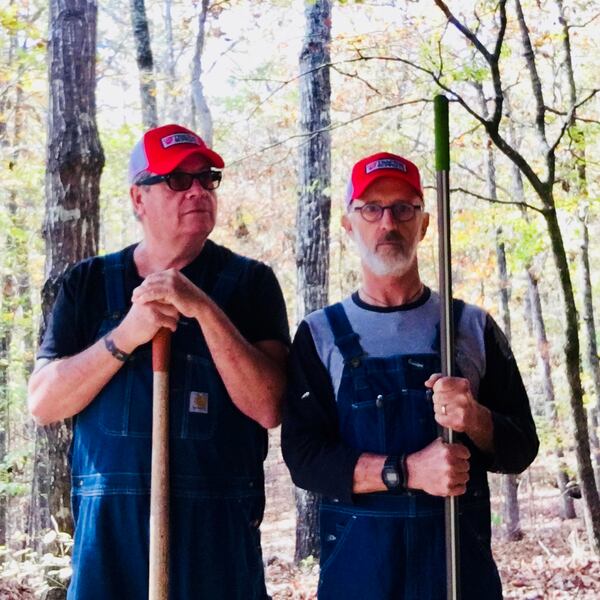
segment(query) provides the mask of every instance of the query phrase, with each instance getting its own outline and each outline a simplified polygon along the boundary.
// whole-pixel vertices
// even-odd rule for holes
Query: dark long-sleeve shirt
[[[361,451],[346,444],[340,437],[335,396],[335,379],[327,369],[317,347],[309,322],[303,321],[298,328],[293,344],[290,364],[289,383],[284,406],[282,433],[282,451],[295,483],[300,487],[346,501],[351,501],[354,469]],[[490,409],[493,421],[493,452],[491,456],[480,453],[487,470],[505,473],[517,473],[523,471],[535,458],[539,445],[526,391],[512,352],[505,337],[491,316],[473,307],[480,313],[481,334],[485,357],[481,362],[485,367],[476,396],[480,403]],[[382,310],[362,303],[356,294],[345,305],[350,309],[369,318],[378,318],[359,311],[393,312],[394,308]],[[438,297],[427,292],[422,301],[394,309],[398,311],[426,309],[428,302],[436,302]],[[326,360],[333,372],[332,361]]]

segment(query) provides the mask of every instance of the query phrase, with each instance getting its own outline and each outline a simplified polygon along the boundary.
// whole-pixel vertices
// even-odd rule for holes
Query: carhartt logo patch
[[[385,159],[380,159],[367,164],[365,170],[367,174],[380,169],[390,169],[399,170],[403,172],[407,172],[407,168],[404,163],[395,159],[387,158]]]
[[[189,408],[189,412],[195,413],[208,414],[208,394],[204,392],[190,392]]]
[[[172,146],[185,143],[189,143],[197,145],[201,145],[197,137],[191,134],[185,133],[177,133],[165,137],[161,139],[161,144],[164,148],[168,148]]]

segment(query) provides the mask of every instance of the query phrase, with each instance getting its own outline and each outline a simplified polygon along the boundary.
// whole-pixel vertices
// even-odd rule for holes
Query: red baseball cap
[[[200,155],[207,159],[213,167],[220,169],[224,168],[224,162],[221,156],[209,148],[198,135],[186,128],[176,124],[169,124],[148,130],[134,148],[131,154],[129,164],[129,184],[134,184],[138,175],[144,171],[158,175],[164,175],[174,170],[186,158],[193,155]]]
[[[353,167],[346,195],[346,208],[350,205],[353,200],[359,198],[373,182],[382,177],[389,177],[396,178],[405,182],[412,187],[423,200],[423,193],[419,171],[414,163],[396,154],[381,152],[369,156],[360,160]]]

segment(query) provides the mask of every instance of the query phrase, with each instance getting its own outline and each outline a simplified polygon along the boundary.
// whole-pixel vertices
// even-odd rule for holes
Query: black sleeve
[[[239,320],[239,330],[247,340],[253,343],[268,340],[277,340],[289,347],[290,343],[289,327],[285,302],[279,283],[272,269],[261,263],[256,263],[253,270],[252,281],[252,292],[248,299],[248,304],[242,308],[243,314]]]
[[[331,379],[319,357],[308,324],[302,321],[295,336],[291,353],[288,386],[284,403],[281,436],[282,453],[295,484],[299,487],[351,503],[354,469],[361,452],[344,444],[340,438],[337,412]]]
[[[92,342],[91,323],[90,315],[97,312],[96,304],[104,300],[103,294],[95,294],[100,297],[86,311],[88,318],[86,319],[81,310],[82,292],[90,278],[90,272],[98,269],[90,269],[90,260],[76,265],[67,272],[62,280],[56,300],[49,317],[43,339],[37,354],[37,358],[60,358],[74,355],[82,351]]]
[[[488,315],[484,334],[486,354],[486,372],[481,382],[479,398],[481,403],[491,410],[494,430],[493,442],[494,446],[494,453],[487,468],[492,471],[504,473],[520,473],[528,467],[537,455],[539,444],[527,394],[516,362],[505,336],[493,319]]]

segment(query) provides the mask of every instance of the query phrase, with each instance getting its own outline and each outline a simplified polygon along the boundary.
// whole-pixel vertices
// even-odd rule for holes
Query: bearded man
[[[282,452],[296,485],[323,495],[320,507],[320,575],[318,597],[322,600],[443,600],[446,596],[444,496],[459,496],[461,583],[463,600],[502,599],[501,583],[491,550],[490,504],[487,471],[518,474],[536,457],[538,442],[525,388],[506,339],[488,312],[459,300],[454,303],[457,377],[440,376],[440,298],[420,280],[417,251],[429,225],[419,171],[412,162],[396,154],[378,153],[356,162],[351,172],[342,224],[361,257],[362,287],[341,302],[310,314],[299,326],[293,344],[290,380],[283,411]],[[458,431],[458,443],[445,444],[439,436],[439,426]]]

